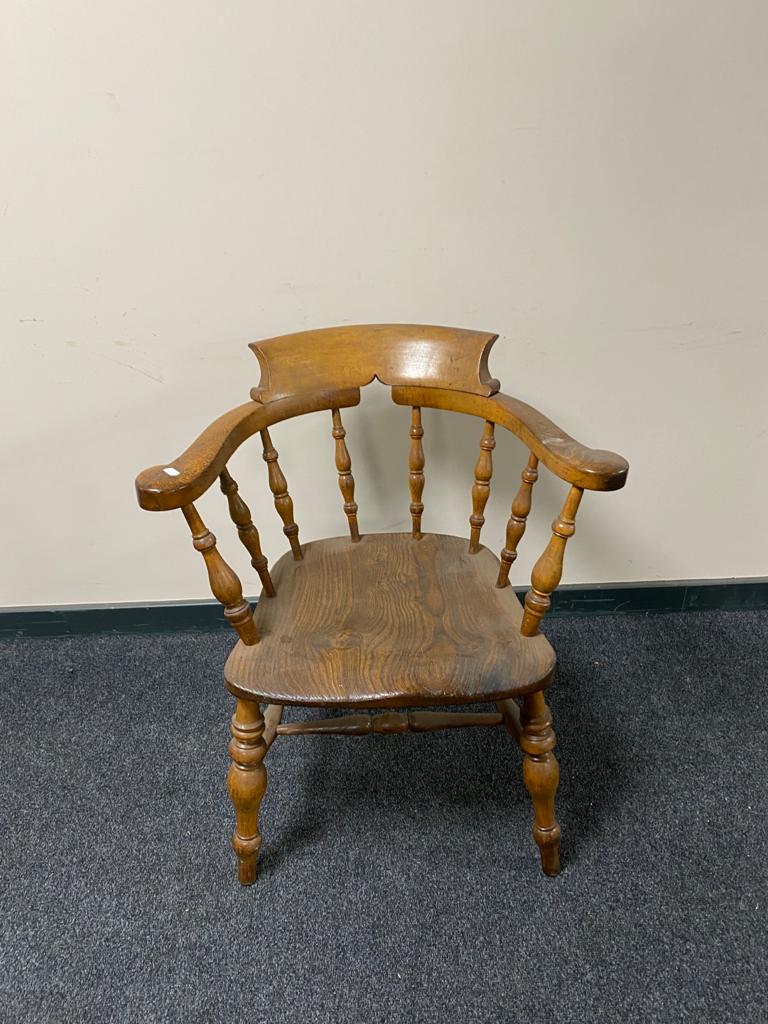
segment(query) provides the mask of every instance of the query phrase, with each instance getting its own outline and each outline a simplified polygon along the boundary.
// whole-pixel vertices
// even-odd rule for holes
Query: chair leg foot
[[[248,858],[242,857],[238,860],[238,880],[241,885],[248,886],[252,884],[256,881],[257,869],[257,855]]]
[[[533,836],[540,850],[542,870],[546,875],[555,876],[560,872],[559,848],[561,831],[555,816],[555,796],[559,780],[559,766],[553,751],[556,742],[549,709],[544,699],[544,694],[540,691],[524,697],[521,717],[522,729],[520,746],[524,754],[523,765],[524,782],[533,802],[534,814]]]
[[[250,885],[256,881],[257,862],[262,840],[258,825],[259,809],[267,785],[267,774],[263,762],[268,748],[263,738],[264,720],[257,702],[238,699],[231,725],[232,738],[228,748],[232,760],[227,777],[229,795],[235,810],[236,825],[232,840],[232,844],[238,859],[238,879],[242,885]]]

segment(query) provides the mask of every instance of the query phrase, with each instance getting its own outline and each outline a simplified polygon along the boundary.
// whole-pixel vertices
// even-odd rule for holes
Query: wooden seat
[[[535,809],[533,831],[546,875],[558,874],[560,831],[553,809],[559,774],[551,716],[543,695],[554,672],[555,655],[538,628],[562,575],[564,556],[584,490],[609,491],[623,487],[629,466],[618,454],[582,446],[529,404],[502,393],[488,369],[488,354],[496,335],[445,327],[383,324],[328,328],[252,343],[262,373],[249,401],[220,416],[177,460],[145,470],[135,481],[140,506],[151,511],[180,510],[204,561],[212,591],[240,638],[225,666],[225,683],[237,700],[232,718],[228,786],[237,821],[233,837],[240,883],[253,884],[260,847],[259,810],[266,786],[265,755],[277,737],[322,733],[353,735],[504,725],[523,753],[523,778]],[[411,409],[403,428],[412,533],[365,535],[359,524],[352,465],[340,410],[359,404],[363,387],[375,379],[390,386],[393,402]],[[285,419],[323,410],[330,413],[329,432],[349,536],[301,544],[292,499],[269,429]],[[425,473],[422,415],[424,407],[464,414],[482,421],[471,495],[468,540],[423,532]],[[250,510],[227,466],[232,454],[255,433],[260,435],[269,488],[290,549],[270,571]],[[547,545],[534,566],[523,607],[508,584],[532,504],[533,489],[542,465],[569,485]],[[480,543],[490,489],[497,426],[514,433],[530,450],[514,497],[499,560]],[[229,515],[264,587],[255,612],[244,598],[239,577],[223,559],[194,502],[217,481],[226,499]],[[286,704],[351,709],[357,713],[316,720],[282,721]],[[494,701],[494,712],[391,710]]]
[[[347,536],[303,544],[301,562],[285,554],[270,571],[277,595],[273,600],[260,600],[253,617],[261,639],[259,645],[236,644],[225,666],[225,680],[232,694],[254,700],[286,704],[330,706],[395,707],[496,701],[539,689],[548,683],[555,665],[555,653],[544,636],[522,637],[519,631],[524,612],[512,588],[495,589],[500,561],[484,547],[476,556],[468,554],[466,538],[429,534],[415,540],[411,534],[372,534],[351,545]]]

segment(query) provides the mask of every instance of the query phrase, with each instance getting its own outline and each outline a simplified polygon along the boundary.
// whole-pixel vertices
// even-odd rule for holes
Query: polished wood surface
[[[282,720],[284,709],[283,705],[277,704],[268,704],[264,710],[264,731],[263,738],[268,749],[276,737],[278,728]]]
[[[267,748],[264,738],[264,721],[257,703],[238,699],[231,723],[231,740],[228,748],[231,759],[227,780],[228,790],[236,814],[236,826],[232,839],[232,844],[238,859],[238,878],[242,885],[250,885],[255,881],[258,855],[262,844],[262,839],[258,824],[260,805],[267,785],[267,774],[263,763]]]
[[[354,499],[355,486],[351,468],[351,458],[346,445],[346,431],[342,423],[340,409],[332,409],[332,435],[335,441],[335,462],[337,470],[340,490],[344,499],[343,508],[348,520],[351,541],[356,542],[360,539],[357,515],[358,511],[358,506]]]
[[[409,510],[412,518],[412,536],[416,539],[420,539],[422,535],[422,519],[424,508],[422,499],[425,482],[424,468],[425,464],[425,458],[422,440],[424,433],[421,417],[421,410],[418,406],[411,409],[411,423],[409,433],[411,439],[409,454],[409,485],[411,502]]]
[[[586,489],[609,491],[619,489],[625,485],[629,465],[621,456],[609,451],[591,449],[576,441],[535,408],[515,398],[501,393],[486,397],[446,389],[419,387],[392,387],[392,397],[396,404],[414,406],[429,407],[474,415],[490,421],[511,431],[528,447],[551,472],[568,482]]]
[[[303,391],[266,404],[252,401],[236,407],[215,420],[182,455],[168,463],[151,467],[137,476],[136,489],[139,505],[150,511],[163,511],[193,502],[215,481],[231,456],[247,438],[267,427],[284,420],[318,410],[349,407],[360,403],[359,387],[321,387],[318,383],[316,391]],[[511,396],[496,393],[490,397],[442,387],[392,386],[392,397],[396,404],[438,408],[475,415],[500,425],[516,434],[552,472],[571,483],[586,489],[615,490],[624,486],[629,468],[626,460],[610,451],[590,449],[576,441],[535,408]]]
[[[552,523],[552,535],[546,548],[535,564],[531,576],[531,587],[525,597],[525,610],[521,630],[524,636],[530,637],[537,634],[542,617],[551,607],[551,594],[559,584],[562,576],[564,556],[567,542],[575,533],[575,518],[583,493],[580,488],[573,486],[569,492],[559,518]]]
[[[496,589],[498,559],[486,548],[471,556],[462,538],[427,534],[418,542],[410,534],[364,535],[356,545],[344,537],[306,543],[301,564],[284,555],[271,569],[277,595],[272,601],[259,601],[254,618],[262,641],[254,648],[238,643],[225,665],[225,679],[232,694],[269,703],[333,706],[403,707],[492,701],[548,685],[556,658],[544,635],[524,639],[520,634],[522,608],[512,588]]]
[[[179,508],[196,500],[214,483],[232,455],[249,437],[274,424],[309,412],[354,406],[360,403],[360,392],[356,388],[294,396],[266,406],[250,401],[234,408],[216,419],[180,456],[168,463],[151,467],[140,473],[134,482],[139,506],[149,511],[161,511]]]
[[[534,807],[533,836],[540,850],[542,869],[547,875],[557,875],[560,870],[559,852],[560,828],[555,817],[554,802],[559,779],[559,765],[553,752],[556,740],[552,725],[551,714],[541,691],[523,696],[521,708],[512,698],[496,702],[505,727],[523,752],[523,778]]]
[[[263,445],[263,458],[267,465],[269,487],[272,492],[275,507],[283,523],[283,531],[289,541],[294,559],[301,560],[302,552],[298,536],[299,528],[294,519],[294,511],[293,502],[290,496],[286,479],[279,465],[277,451],[272,443],[269,429],[265,428],[260,431]]]
[[[206,527],[194,505],[183,506],[182,511],[192,534],[194,547],[203,557],[208,574],[211,591],[216,599],[224,606],[224,614],[238,633],[243,645],[255,645],[259,638],[254,624],[250,605],[243,598],[242,586],[239,577],[218,552],[215,535]]]
[[[236,526],[239,538],[251,557],[251,564],[258,574],[262,584],[264,594],[268,597],[274,596],[274,588],[268,568],[268,561],[262,552],[259,533],[252,521],[250,510],[240,495],[238,485],[226,468],[220,473],[220,486],[227,499],[230,517]]]
[[[518,743],[522,734],[522,729],[520,708],[517,702],[514,698],[508,698],[497,702],[497,706],[502,716],[504,725],[507,730]]]
[[[494,726],[503,724],[504,718],[502,713],[424,712],[385,712],[374,714],[360,714],[321,719],[290,722],[278,725],[276,730],[279,735],[309,735],[320,734],[357,736],[375,734],[398,734],[406,732],[429,732],[457,728]]]
[[[480,442],[480,453],[475,468],[475,478],[471,493],[473,510],[469,520],[470,526],[469,553],[476,554],[480,549],[480,539],[481,531],[485,521],[484,512],[490,493],[490,483],[493,471],[492,454],[495,444],[494,432],[495,424],[486,420]]]
[[[277,738],[315,734],[360,736],[503,724],[523,753],[523,778],[535,809],[533,831],[546,875],[558,873],[560,830],[553,810],[559,774],[551,716],[543,695],[554,671],[555,655],[539,628],[563,573],[565,552],[584,490],[614,490],[624,486],[629,466],[618,454],[581,445],[528,403],[501,393],[487,366],[488,353],[497,335],[452,328],[414,325],[366,325],[301,332],[252,344],[262,370],[251,400],[218,417],[178,459],[146,469],[135,481],[140,506],[151,511],[181,509],[207,570],[211,589],[240,638],[225,665],[225,682],[235,697],[228,784],[237,822],[233,839],[241,883],[253,883],[260,846],[259,809],[266,785],[265,755]],[[410,427],[406,438],[411,534],[360,535],[351,458],[340,411],[360,403],[360,388],[376,378],[390,386],[394,403],[410,407]],[[336,470],[350,535],[300,544],[291,495],[269,428],[294,416],[330,410]],[[423,533],[425,466],[422,413],[424,407],[468,414],[483,422],[472,487],[469,540]],[[237,448],[260,433],[270,490],[290,547],[270,572],[252,516],[227,465]],[[535,563],[523,608],[508,581],[532,508],[532,490],[542,465],[571,486],[547,544]],[[512,505],[500,561],[480,542],[493,471],[493,451],[499,426],[513,432],[530,450]],[[261,579],[264,592],[254,614],[244,596],[239,578],[218,552],[216,541],[193,504],[218,479],[239,537]],[[287,705],[375,710],[316,720],[282,721]],[[392,708],[457,705],[495,701],[496,712],[396,711]]]
[[[532,452],[521,476],[521,484],[512,504],[510,517],[507,524],[505,545],[500,554],[500,567],[496,585],[500,588],[507,586],[511,567],[517,557],[517,549],[526,529],[527,519],[532,507],[532,492],[533,486],[538,478],[538,458]]]
[[[483,395],[493,394],[499,387],[499,382],[490,376],[487,365],[489,351],[498,335],[450,327],[403,324],[376,324],[325,328],[254,342],[250,346],[260,362],[261,378],[258,386],[252,389],[251,396],[259,402],[267,403],[304,392],[361,387],[372,382],[374,378],[388,385],[405,384],[452,388]]]
[[[534,811],[533,836],[540,850],[542,869],[547,875],[556,875],[560,872],[559,849],[561,830],[555,816],[554,802],[559,780],[559,766],[553,751],[556,742],[550,712],[541,691],[524,696],[521,712],[521,734],[518,741],[523,754],[523,779],[532,800]]]

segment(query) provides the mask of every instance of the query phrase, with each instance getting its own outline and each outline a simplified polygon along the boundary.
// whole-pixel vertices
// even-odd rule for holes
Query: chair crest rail
[[[402,324],[376,324],[372,325],[348,325],[296,333],[251,343],[250,347],[259,360],[261,375],[259,385],[251,390],[251,397],[266,404],[295,394],[326,389],[362,387],[377,379],[387,385],[418,385],[459,389],[479,395],[490,395],[499,390],[499,381],[491,377],[488,367],[488,354],[498,334],[441,326]]]

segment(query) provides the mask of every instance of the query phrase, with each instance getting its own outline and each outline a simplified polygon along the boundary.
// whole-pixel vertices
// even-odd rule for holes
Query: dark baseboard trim
[[[708,610],[759,610],[768,608],[768,577],[739,579],[628,583],[563,586],[554,593],[552,615],[585,614],[660,613]]]
[[[212,601],[192,601],[188,602],[158,602],[146,605],[132,604],[77,606],[64,606],[49,609],[37,608],[23,608],[0,611],[0,639],[17,637],[63,638],[68,636],[173,632],[182,630],[207,631],[231,628],[224,618],[222,606]]]
[[[50,609],[26,608],[0,610],[0,639],[27,638],[60,638],[87,635],[154,633],[188,630],[205,631],[230,630],[219,603],[206,601],[188,602],[159,602],[147,605],[64,606]],[[557,616],[634,613],[651,614],[705,610],[751,610],[768,609],[768,579],[763,578],[705,581],[685,581],[562,586],[554,595],[552,613]],[[522,601],[525,591],[517,591]]]

